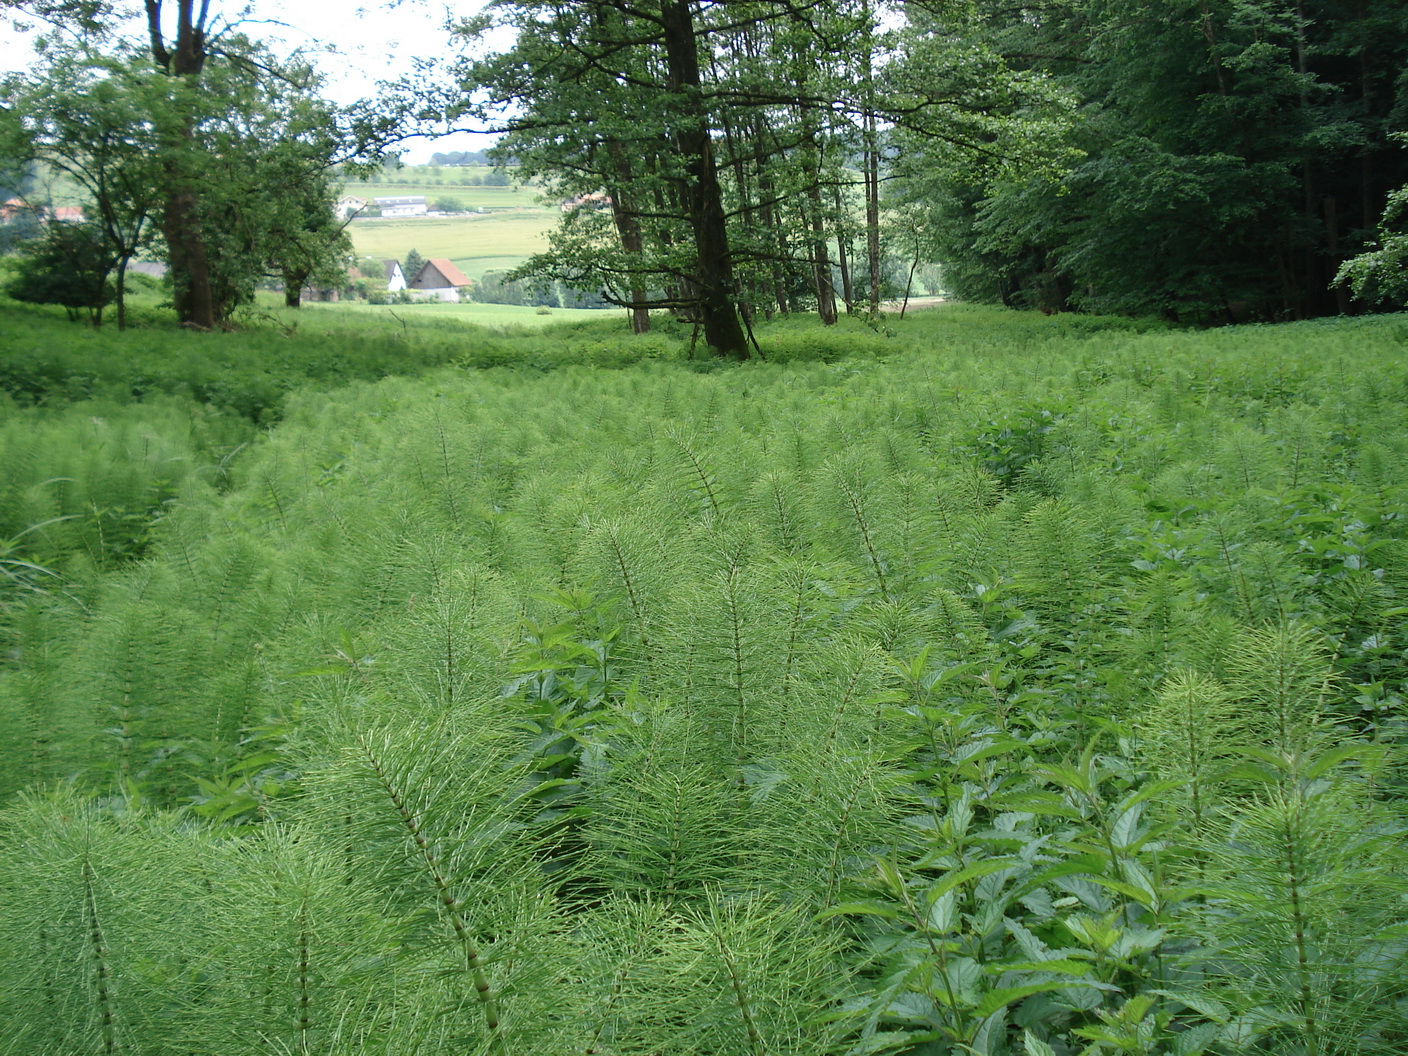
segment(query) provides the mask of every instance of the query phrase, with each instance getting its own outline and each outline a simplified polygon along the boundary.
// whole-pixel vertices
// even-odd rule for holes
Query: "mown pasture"
[[[348,228],[355,254],[360,258],[404,260],[412,248],[426,258],[449,258],[471,279],[478,279],[488,270],[507,270],[520,264],[530,256],[547,248],[547,234],[555,222],[555,215],[543,209],[527,208],[514,211],[463,216],[421,217],[355,220]]]
[[[758,331],[765,361],[727,367],[693,355],[677,327],[633,339],[613,321],[485,331],[445,317],[318,311],[322,326],[232,336],[148,335],[97,337],[0,306],[24,324],[8,331],[0,563],[0,795],[0,1014],[12,1052],[286,1052],[375,1053],[1023,1054],[1396,1053],[1408,1046],[1408,858],[1404,830],[1408,583],[1408,320],[1395,316],[1192,333],[1082,317],[1021,315],[959,306],[831,330],[785,322]],[[279,362],[279,397],[261,417],[178,375],[255,383]],[[353,350],[344,382],[325,373],[341,344]]]

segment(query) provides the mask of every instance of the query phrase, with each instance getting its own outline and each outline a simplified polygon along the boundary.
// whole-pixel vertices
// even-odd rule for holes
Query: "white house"
[[[423,196],[402,196],[400,197],[379,197],[373,199],[373,204],[380,210],[382,217],[417,216],[424,216],[428,213],[427,199]]]
[[[338,200],[335,206],[335,213],[339,221],[347,221],[367,207],[367,200],[351,196],[344,196]]]
[[[383,266],[386,279],[388,292],[394,293],[407,289],[408,285],[400,264],[397,260],[383,260]]]

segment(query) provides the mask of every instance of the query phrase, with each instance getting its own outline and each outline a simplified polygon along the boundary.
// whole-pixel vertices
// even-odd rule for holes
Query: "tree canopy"
[[[510,50],[461,68],[460,82],[471,99],[460,108],[502,125],[499,158],[514,158],[521,176],[539,178],[564,202],[564,217],[549,252],[530,262],[524,273],[583,287],[604,286],[608,300],[632,308],[638,330],[648,325],[648,308],[667,307],[698,323],[707,344],[721,355],[747,356],[746,326],[753,315],[814,306],[828,322],[836,319],[837,264],[841,297],[849,308],[856,303],[847,255],[852,238],[862,237],[870,308],[880,296],[880,175],[905,137],[914,151],[941,150],[976,167],[1031,167],[1055,148],[1062,107],[1043,79],[1012,68],[990,50],[974,51],[933,25],[912,24],[901,33],[887,28],[880,6],[868,2],[622,3],[583,2],[495,4],[497,23],[517,34]],[[859,225],[851,217],[855,199],[863,200]]]
[[[1296,318],[1348,310],[1353,291],[1335,280],[1338,267],[1369,240],[1391,190],[1408,179],[1408,158],[1390,139],[1408,123],[1408,2],[1209,0],[1151,3],[1146,0],[1027,0],[1017,3],[976,2],[970,32],[1015,65],[1046,74],[1081,100],[1081,119],[1072,125],[1072,141],[1082,154],[1059,183],[977,178],[957,167],[908,175],[907,195],[933,202],[944,235],[941,249],[961,293],[1025,306],[1165,315],[1191,321]]]
[[[332,208],[343,175],[379,160],[377,147],[389,133],[387,121],[341,110],[321,97],[319,74],[305,62],[282,60],[214,14],[209,4],[180,0],[167,12],[160,0],[145,0],[145,38],[136,42],[111,33],[53,40],[38,68],[6,81],[4,120],[21,157],[58,171],[77,189],[103,238],[109,271],[115,273],[121,322],[123,275],[128,260],[145,247],[163,256],[169,265],[173,305],[182,322],[205,328],[221,325],[235,307],[250,300],[256,282],[272,275],[296,292],[306,282],[342,273],[350,246]]]

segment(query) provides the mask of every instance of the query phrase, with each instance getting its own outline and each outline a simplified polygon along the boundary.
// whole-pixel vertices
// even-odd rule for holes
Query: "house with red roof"
[[[417,299],[457,302],[461,299],[461,290],[466,291],[473,284],[448,258],[432,258],[424,264],[415,276],[408,281],[408,288]]]

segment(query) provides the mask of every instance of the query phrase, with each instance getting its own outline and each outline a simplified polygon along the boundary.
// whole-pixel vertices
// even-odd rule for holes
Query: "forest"
[[[321,76],[206,2],[143,0],[133,36],[103,0],[0,1],[52,35],[41,63],[4,81],[0,161],[8,187],[0,264],[0,1056],[1402,1056],[1408,1048],[1408,320],[1404,273],[1407,3],[1190,0],[500,3],[451,19],[441,75],[350,108],[323,99]],[[497,127],[491,163],[565,207],[548,245],[506,278],[598,290],[615,308],[305,304],[276,291],[346,267],[349,239],[332,206],[414,128]],[[938,265],[950,299],[936,308],[894,309],[918,269]],[[166,280],[126,272],[150,259],[168,264]]]
[[[268,279],[291,291],[346,270],[350,241],[332,206],[343,187],[377,172],[406,136],[463,127],[498,134],[492,160],[554,201],[605,201],[607,208],[565,210],[549,248],[508,277],[596,293],[628,310],[638,333],[658,310],[695,323],[705,344],[724,358],[748,358],[754,319],[813,312],[824,324],[905,294],[919,268],[939,265],[948,291],[964,299],[1053,312],[1153,315],[1188,326],[1306,319],[1402,304],[1408,98],[1408,4],[1400,0],[981,0],[886,4],[863,0],[722,3],[500,2],[449,18],[441,51],[422,74],[348,105],[329,102],[317,67],[258,38],[259,23],[189,0],[145,0],[140,18],[126,24],[105,0],[6,0],[6,6],[55,27],[35,68],[5,79],[0,117],[0,188],[39,209],[56,173],[85,209],[83,223],[50,224],[22,257],[27,270],[11,292],[87,309],[95,323],[112,301],[123,325],[124,275],[131,260],[155,256],[170,265],[173,310],[184,324],[218,327]],[[480,155],[460,150],[438,158],[461,163]]]

